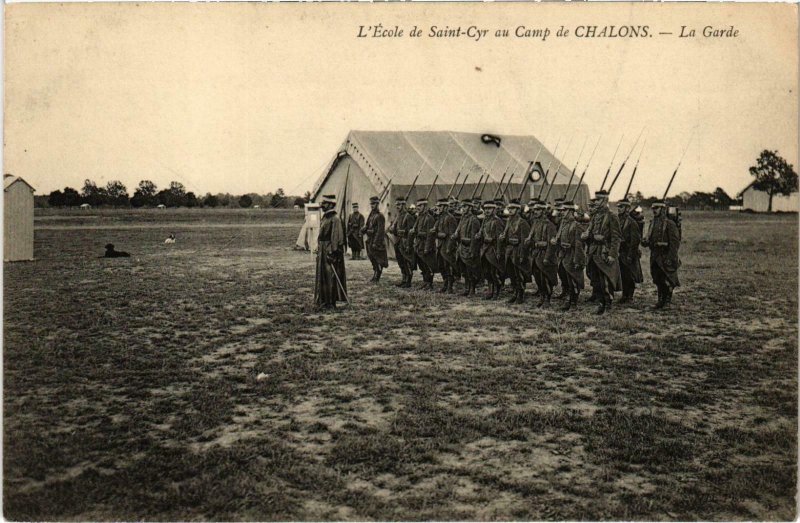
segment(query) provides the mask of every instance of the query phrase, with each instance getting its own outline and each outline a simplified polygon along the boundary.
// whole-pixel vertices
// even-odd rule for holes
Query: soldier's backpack
[[[681,213],[679,208],[670,206],[667,210],[667,217],[675,223],[677,227],[679,235],[679,239],[682,239],[682,226],[681,221],[682,223]]]

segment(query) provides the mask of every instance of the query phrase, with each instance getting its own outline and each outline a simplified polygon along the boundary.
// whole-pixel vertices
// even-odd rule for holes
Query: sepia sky
[[[551,150],[557,139],[574,143],[562,157],[571,166],[582,143],[588,138],[584,159],[598,138],[601,142],[585,181],[595,190],[623,133],[622,157],[643,128],[647,142],[633,189],[649,194],[661,194],[692,132],[692,142],[671,193],[723,187],[732,196],[750,182],[748,169],[763,148],[777,149],[797,170],[798,116],[798,6],[790,4],[552,4],[396,4],[129,4],[12,4],[6,6],[4,171],[25,177],[41,195],[68,185],[79,189],[87,177],[101,184],[119,178],[132,193],[139,180],[150,179],[161,188],[174,179],[196,192],[266,193],[281,187],[292,195],[308,191],[350,130],[445,130],[537,135]],[[548,28],[647,24],[652,38],[514,38],[515,27]],[[431,25],[490,29],[485,39],[357,38],[359,25],[380,24],[408,29],[418,25],[426,36]],[[738,28],[738,38],[678,38],[682,24],[701,32],[706,25]],[[510,38],[493,38],[497,28],[510,28]]]

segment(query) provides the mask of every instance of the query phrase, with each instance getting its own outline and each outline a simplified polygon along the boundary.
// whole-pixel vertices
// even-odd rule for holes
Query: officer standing
[[[601,301],[595,314],[602,314],[611,309],[613,298],[613,293],[621,288],[619,263],[618,259],[621,233],[618,218],[610,210],[608,206],[608,191],[598,191],[594,194],[596,199],[595,211],[588,228],[581,238],[588,243],[587,256],[587,273],[591,280],[595,295]]]
[[[641,234],[638,224],[631,215],[631,202],[625,198],[617,202],[617,207],[621,233],[619,256],[622,291],[622,296],[618,303],[622,304],[632,300],[636,284],[643,282],[643,277],[640,260],[641,254],[640,250]]]
[[[363,230],[361,232],[367,236],[366,248],[368,257],[372,264],[373,270],[373,277],[370,281],[374,283],[378,283],[380,279],[383,269],[388,267],[388,259],[386,247],[385,232],[385,219],[383,215],[379,210],[380,200],[379,196],[372,196],[370,200],[371,211]]]
[[[352,214],[348,217],[346,229],[347,245],[351,250],[351,260],[357,260],[361,259],[361,251],[364,247],[363,234],[363,230],[365,223],[364,217],[359,211],[359,207],[358,203],[352,203]]]

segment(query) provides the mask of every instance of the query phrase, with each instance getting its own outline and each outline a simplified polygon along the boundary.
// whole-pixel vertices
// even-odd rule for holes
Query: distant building
[[[769,194],[765,191],[758,190],[753,187],[755,180],[738,194],[736,198],[742,200],[741,210],[748,210],[758,212],[768,212],[769,206]],[[794,192],[787,196],[777,194],[773,195],[772,202],[772,212],[798,212],[800,209],[800,192]]]
[[[34,218],[34,188],[20,177],[7,174],[4,177],[4,261],[34,260],[34,230],[33,226]]]

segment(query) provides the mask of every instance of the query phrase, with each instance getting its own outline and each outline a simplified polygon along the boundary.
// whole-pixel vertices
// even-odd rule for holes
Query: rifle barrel
[[[425,199],[428,201],[433,190],[436,184],[436,182],[438,179],[439,175],[437,174],[434,179],[430,187]]]
[[[609,196],[611,192],[625,165],[629,159],[637,144],[642,134],[641,132],[636,141],[618,170],[608,189]],[[642,132],[645,130],[643,128]]]
[[[467,172],[460,187],[458,192],[455,197],[458,200],[463,190],[469,175]]]
[[[672,176],[662,199],[662,200],[666,200],[667,195],[672,184],[681,165],[687,151],[690,145],[694,135],[694,130],[692,135],[691,135],[677,166]]]
[[[613,166],[613,162],[624,138],[624,133],[621,137],[620,141],[613,155],[610,163],[606,173],[604,177],[599,190],[603,190],[604,187],[608,177],[610,173],[611,167]]]
[[[479,178],[479,180],[474,190],[470,199],[471,200],[475,198],[479,187],[480,187],[481,183],[483,179],[483,175],[482,174]]]

